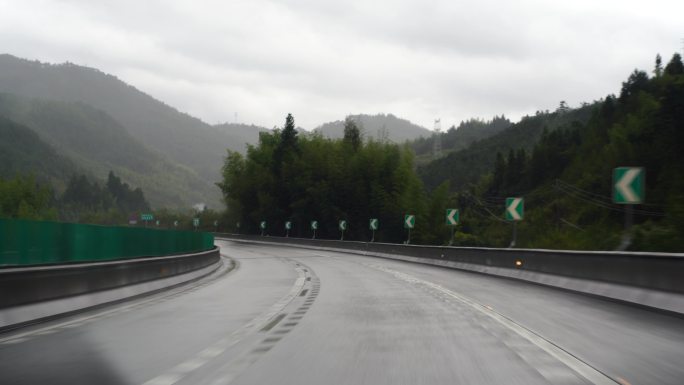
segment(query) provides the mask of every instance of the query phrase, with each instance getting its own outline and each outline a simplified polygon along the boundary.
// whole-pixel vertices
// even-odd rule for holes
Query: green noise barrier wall
[[[106,226],[23,220],[0,219],[0,263],[1,267],[114,260],[143,257],[163,256],[203,251],[214,247],[214,237],[211,233],[124,227]]]

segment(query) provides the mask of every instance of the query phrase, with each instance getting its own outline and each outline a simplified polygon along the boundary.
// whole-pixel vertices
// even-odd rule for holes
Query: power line
[[[606,202],[593,199],[587,197],[577,193],[560,185],[557,185],[558,191],[562,192],[569,196],[582,201],[593,205],[599,207],[609,210],[617,212],[624,212],[623,208],[619,208]],[[647,216],[663,217],[666,215],[664,213],[651,211],[634,209],[633,212],[638,215]]]
[[[576,186],[563,181],[559,179],[555,179],[556,185],[560,184],[568,188],[577,192],[582,195],[585,195],[597,198],[603,201],[608,204],[612,204],[612,198],[606,196],[582,189]],[[656,204],[648,203],[640,203],[639,206],[647,206],[657,208],[662,208],[665,206]]]
[[[478,206],[482,207],[490,216],[498,221],[506,223],[508,223],[508,221],[506,221],[494,214],[488,209],[487,205],[485,205],[475,197],[469,194],[467,194],[463,196],[472,203],[474,203]]]

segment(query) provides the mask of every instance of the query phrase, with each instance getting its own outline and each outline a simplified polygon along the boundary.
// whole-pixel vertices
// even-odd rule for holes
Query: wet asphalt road
[[[226,259],[221,270],[203,280],[150,297],[0,335],[0,384],[454,384],[684,384],[684,319],[648,310],[522,282],[430,266],[348,254],[291,248],[219,242]]]

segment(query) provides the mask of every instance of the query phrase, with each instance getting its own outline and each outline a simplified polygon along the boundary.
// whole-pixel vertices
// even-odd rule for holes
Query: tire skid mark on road
[[[300,262],[295,265],[302,268],[306,275],[305,283],[306,287],[310,288],[306,301],[310,304],[301,306],[297,310],[296,314],[287,318],[287,322],[280,323],[277,329],[270,334],[273,336],[264,338],[259,345],[248,354],[240,358],[233,363],[226,365],[219,378],[213,381],[211,385],[222,385],[229,384],[255,362],[264,354],[271,350],[282,338],[294,329],[307,311],[317,296],[320,289],[320,280],[309,267]],[[297,306],[297,303],[304,301],[304,298],[296,298],[290,306]]]
[[[478,326],[501,342],[552,384],[576,384],[580,381],[585,380],[594,385],[614,385],[618,382],[546,339],[494,310],[490,307],[476,302],[440,285],[373,263],[360,263],[365,266],[388,273],[401,280],[414,285],[419,288],[440,299],[448,299],[452,301],[454,306],[465,306],[465,316],[472,325]]]
[[[132,299],[133,303],[121,305],[110,305],[115,307],[113,308],[108,306],[107,309],[90,315],[81,317],[45,327],[16,334],[11,332],[10,336],[4,338],[0,338],[0,345],[7,344],[15,344],[27,341],[33,338],[47,335],[70,329],[77,328],[89,323],[108,318],[125,313],[168,301],[200,289],[216,281],[232,271],[238,268],[239,264],[234,260],[221,254],[221,266],[208,275],[193,282],[182,284],[167,291],[162,291],[140,299]]]
[[[177,365],[167,372],[144,383],[143,385],[172,385],[182,381],[187,377],[243,340],[247,346],[243,348],[236,358],[228,361],[220,370],[219,374],[211,384],[226,384],[230,382],[270,350],[295,326],[290,322],[282,322],[283,319],[289,320],[285,311],[288,307],[296,306],[298,302],[313,298],[319,293],[312,294],[310,288],[320,289],[320,282],[311,269],[288,258],[277,258],[286,263],[292,264],[299,276],[288,293],[264,312],[233,333],[229,336],[218,341],[205,350],[210,349],[214,354],[210,357],[202,357],[200,353]],[[268,334],[256,346],[248,344],[247,339],[263,333]],[[310,292],[306,298],[299,295],[305,287]]]

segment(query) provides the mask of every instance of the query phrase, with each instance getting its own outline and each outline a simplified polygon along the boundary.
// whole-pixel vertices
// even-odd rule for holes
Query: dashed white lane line
[[[233,332],[230,337],[222,339],[210,346],[206,348],[187,360],[175,366],[166,373],[160,375],[144,383],[143,385],[172,385],[181,380],[192,372],[200,368],[239,342],[248,333],[259,329],[285,308],[292,300],[296,298],[306,282],[306,278],[311,275],[307,270],[298,265],[294,268],[298,272],[298,277],[288,293],[264,312],[239,329]],[[237,375],[245,367],[244,362],[239,361],[237,365],[233,365],[232,372],[233,377]],[[225,381],[226,377],[220,380]]]
[[[549,354],[587,380],[596,385],[615,385],[616,381],[554,344],[502,315],[491,308],[464,297],[440,285],[400,272],[375,264],[365,264],[365,265],[391,274],[398,278],[410,283],[419,284],[426,286],[445,294],[451,297],[477,311],[490,317],[495,320],[500,324],[519,335]],[[557,379],[556,372],[546,374]]]

